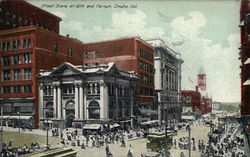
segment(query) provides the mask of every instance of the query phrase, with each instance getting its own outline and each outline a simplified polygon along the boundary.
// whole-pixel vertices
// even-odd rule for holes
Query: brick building
[[[204,71],[203,67],[201,67],[197,76],[197,85],[195,91],[191,90],[183,90],[181,91],[182,95],[182,104],[183,112],[189,111],[194,112],[198,111],[197,110],[197,109],[199,110],[201,114],[206,114],[212,111],[212,98],[209,98],[207,95],[206,86],[206,75]]]
[[[183,90],[181,91],[182,99],[181,97],[182,107],[182,111],[183,113],[190,112],[195,112],[198,108],[200,111],[201,99],[200,101],[201,95],[196,89],[196,91],[190,90]]]
[[[4,1],[0,3],[0,48],[1,53],[0,54],[0,79],[1,77],[0,85],[1,93],[0,97],[4,107],[4,114],[6,118],[10,119],[18,114],[22,117],[31,117],[30,120],[34,121],[34,127],[38,128],[38,85],[36,80],[36,76],[41,69],[48,70],[66,61],[76,64],[82,64],[82,57],[83,43],[75,39],[58,35],[60,18],[34,6],[24,1]]]
[[[101,42],[89,43],[85,45],[84,54],[84,64],[91,64],[96,63],[101,64],[111,62],[115,62],[118,68],[124,71],[133,71],[138,75],[139,81],[137,84],[137,89],[135,89],[137,93],[137,106],[135,106],[135,114],[140,115],[138,121],[149,120],[153,113],[154,115],[153,108],[157,107],[154,103],[154,69],[153,50],[152,46],[147,43],[138,37],[131,37],[129,38],[123,38],[115,40],[103,41]]]
[[[0,1],[0,30],[10,29],[12,28],[16,28],[33,25],[55,33],[59,34],[59,23],[62,19],[50,13],[35,6],[34,6],[27,2],[23,0],[8,0],[4,1]]]
[[[250,37],[249,32],[250,34],[250,1],[248,0],[242,0],[241,4],[240,15],[240,21],[241,41],[241,45],[239,49],[240,50],[239,55],[240,55],[239,58],[241,61],[241,67],[240,65],[241,71],[241,114],[244,115],[250,115],[250,69],[250,52],[249,54],[250,48],[250,40],[249,42]]]

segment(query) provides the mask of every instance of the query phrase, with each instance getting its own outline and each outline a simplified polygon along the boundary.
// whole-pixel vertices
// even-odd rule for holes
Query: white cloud
[[[64,12],[55,11],[51,13],[57,16],[58,16],[63,19],[67,17],[66,14],[62,13]]]
[[[228,46],[224,47],[220,44],[214,43],[210,40],[199,36],[201,29],[207,25],[207,21],[204,15],[200,12],[190,12],[188,18],[183,17],[179,17],[172,21],[171,26],[173,31],[168,39],[169,44],[174,42],[172,41],[184,41],[176,47],[172,49],[176,49],[181,52],[184,63],[182,67],[183,71],[182,76],[183,88],[188,89],[194,89],[194,85],[196,85],[197,79],[197,74],[202,64],[207,75],[207,88],[210,94],[212,94],[214,99],[218,101],[239,101],[240,95],[240,86],[239,71],[240,73],[237,49],[239,46],[239,33],[230,34],[226,40],[228,41]],[[191,77],[195,84],[191,84],[187,77]]]
[[[117,38],[121,37],[134,36],[139,36],[145,39],[153,38],[163,36],[164,32],[163,28],[158,27],[154,27],[146,28],[146,19],[147,17],[145,13],[141,11],[137,10],[133,13],[129,13],[125,11],[118,12],[114,12],[112,16],[112,20],[111,27],[109,28],[104,28],[101,26],[97,26],[95,25],[88,29],[84,28],[82,22],[74,21],[69,22],[62,25],[64,29],[71,30],[77,30],[80,37],[80,39],[84,39],[83,42],[89,42],[105,40]]]

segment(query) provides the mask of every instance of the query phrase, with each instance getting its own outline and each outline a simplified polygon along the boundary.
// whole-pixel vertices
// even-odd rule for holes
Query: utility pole
[[[47,119],[47,129],[46,142],[47,149],[49,149],[48,135],[49,131],[49,127],[48,118]]]
[[[2,154],[2,148],[3,144],[2,146],[3,140],[3,105],[1,101],[1,107],[0,105],[1,109],[1,132],[0,136],[1,134],[0,141],[0,151]]]
[[[167,109],[165,107],[167,106],[164,106],[164,114],[165,118],[164,116],[165,121],[164,119],[165,123],[165,137],[166,135],[165,139],[166,137],[165,144],[165,157],[168,157],[168,152],[167,148],[168,144],[168,139],[167,128],[168,126],[167,119],[168,121],[167,116]]]
[[[19,126],[19,135],[20,133],[20,112],[18,112],[19,118],[19,122],[18,120]]]
[[[191,157],[191,129],[190,125],[187,126],[188,132],[188,141],[189,141],[188,145],[189,157]]]

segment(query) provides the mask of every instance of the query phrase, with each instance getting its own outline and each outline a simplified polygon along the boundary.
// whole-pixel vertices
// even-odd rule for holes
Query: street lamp
[[[17,112],[17,113],[19,117],[18,126],[19,124],[19,135],[20,133],[20,112]]]
[[[3,99],[0,100],[1,116],[1,132],[0,136],[1,134],[0,141],[0,151],[2,154],[2,147],[3,143],[2,145],[3,141]]]
[[[167,119],[167,108],[164,107],[164,114],[165,128],[165,137],[166,135],[165,140],[166,138],[165,143],[165,157],[168,157],[168,149],[167,151],[168,147],[167,149],[168,145],[168,137],[167,130],[168,126]]]
[[[191,157],[191,129],[190,125],[187,125],[188,133],[188,147],[189,157]]]

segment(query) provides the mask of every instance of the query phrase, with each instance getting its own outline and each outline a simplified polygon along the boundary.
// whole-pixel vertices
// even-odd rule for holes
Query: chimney
[[[68,37],[66,38],[69,38],[69,34],[65,35]]]

